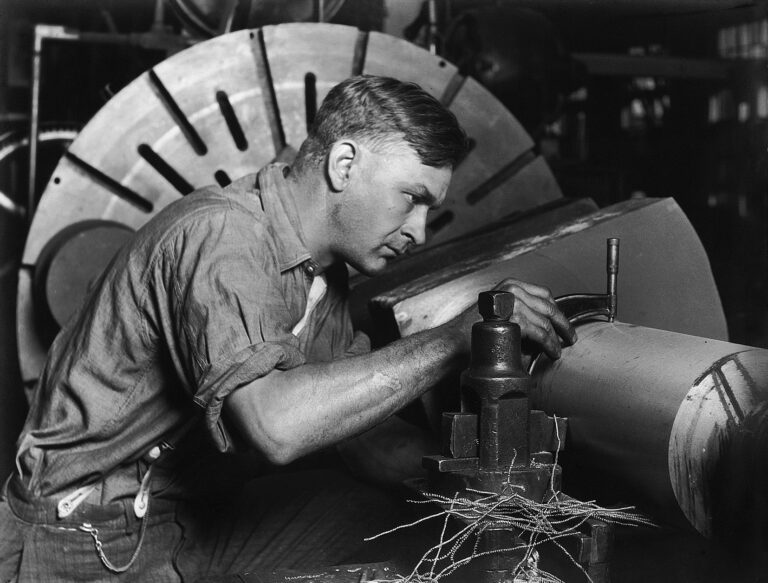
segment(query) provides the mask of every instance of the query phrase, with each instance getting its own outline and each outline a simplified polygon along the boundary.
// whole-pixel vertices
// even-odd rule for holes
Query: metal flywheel
[[[22,259],[17,300],[17,331],[21,371],[26,387],[37,381],[52,336],[71,314],[92,281],[121,244],[163,207],[198,187],[214,183],[225,184],[276,159],[291,162],[321,101],[333,85],[355,73],[381,74],[418,83],[455,113],[474,144],[471,152],[455,171],[447,203],[429,219],[428,246],[478,229],[502,217],[562,197],[546,162],[534,153],[532,140],[510,112],[476,80],[460,75],[454,65],[406,41],[378,32],[363,32],[353,27],[315,23],[292,23],[240,31],[207,40],[177,54],[141,75],[111,99],[86,125],[60,161],[45,190],[31,226]]]

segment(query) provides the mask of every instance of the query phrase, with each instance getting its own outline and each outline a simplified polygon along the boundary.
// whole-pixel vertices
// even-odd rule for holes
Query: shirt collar
[[[278,163],[268,165],[261,169],[257,175],[255,187],[259,190],[262,206],[274,229],[280,271],[284,272],[306,262],[305,270],[312,276],[319,274],[322,270],[320,265],[312,259],[304,241],[304,236],[300,222],[293,189],[286,179],[290,170],[287,165]]]

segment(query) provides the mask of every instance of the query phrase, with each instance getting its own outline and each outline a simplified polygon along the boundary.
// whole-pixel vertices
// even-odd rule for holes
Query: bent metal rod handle
[[[573,294],[561,296],[555,299],[556,304],[572,324],[601,316],[607,317],[609,322],[614,322],[617,311],[617,292],[619,257],[619,238],[608,238],[607,243],[606,270],[607,276],[607,294]]]
[[[572,325],[599,317],[606,317],[612,324],[616,318],[618,300],[617,293],[619,258],[619,247],[620,239],[614,237],[607,239],[606,269],[607,277],[607,294],[574,294],[566,295],[555,298],[555,302]],[[533,355],[528,368],[528,374],[532,374],[541,353]]]

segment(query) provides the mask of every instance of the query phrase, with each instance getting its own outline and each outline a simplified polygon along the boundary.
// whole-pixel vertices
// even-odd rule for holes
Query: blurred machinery
[[[196,36],[207,39],[225,33],[248,28],[291,22],[331,22],[347,0],[230,0],[223,2],[212,0],[168,0],[169,4],[177,15],[186,29]]]
[[[585,84],[586,67],[568,52],[558,31],[541,10],[520,7],[517,3],[498,5],[494,4],[455,2],[447,24],[440,28],[445,31],[441,39],[441,54],[456,65],[462,73],[478,80],[494,94],[518,119],[528,132],[535,136],[541,134],[547,124],[551,124],[561,116],[567,97]]]

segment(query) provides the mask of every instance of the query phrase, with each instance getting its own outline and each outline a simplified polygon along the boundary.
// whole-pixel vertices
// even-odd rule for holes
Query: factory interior
[[[432,433],[442,448],[423,460],[423,471],[391,490],[405,499],[429,499],[444,511],[457,496],[469,496],[542,479],[565,500],[589,501],[594,512],[561,537],[487,516],[473,523],[472,537],[455,557],[477,554],[458,567],[406,576],[445,531],[404,529],[387,535],[391,548],[408,547],[407,560],[383,553],[358,563],[245,575],[232,581],[510,581],[732,583],[768,582],[768,83],[768,0],[0,0],[0,433],[0,472],[3,480],[14,471],[16,443],[51,344],[117,251],[164,206],[209,183],[224,186],[272,161],[291,163],[325,94],[345,77],[362,73],[415,81],[455,114],[469,136],[470,150],[455,170],[446,202],[427,216],[427,242],[373,277],[349,271],[352,322],[378,347],[444,323],[506,276],[548,287],[580,337],[556,362],[534,352],[506,338],[497,318],[505,300],[486,294],[479,307],[488,336],[473,336],[471,368],[422,395],[397,414],[402,422]],[[511,349],[512,387],[502,398],[474,377],[483,366],[498,372]],[[297,469],[344,465],[335,449],[293,462]],[[534,553],[519,540],[539,540]],[[449,528],[471,519],[456,515]]]

